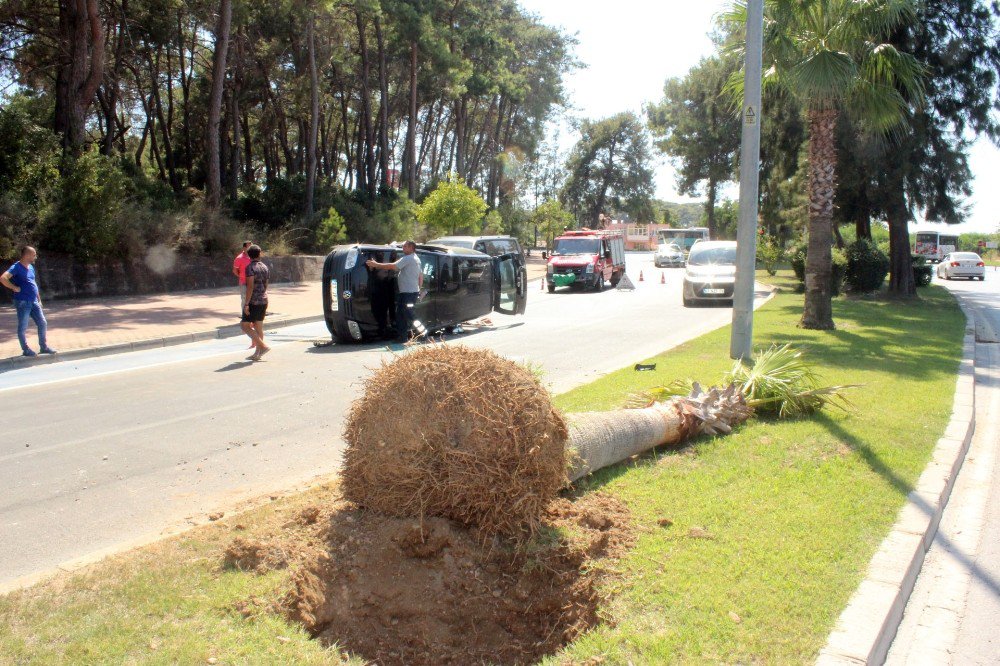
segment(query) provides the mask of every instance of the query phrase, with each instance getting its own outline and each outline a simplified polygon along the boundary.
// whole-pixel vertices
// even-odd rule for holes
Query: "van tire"
[[[612,278],[611,276],[610,284],[612,288],[617,287],[621,279],[621,273],[613,273]]]
[[[553,293],[555,292],[555,285],[551,284],[550,283],[547,287],[548,293],[552,294]]]
[[[605,283],[603,274],[600,274],[595,281],[594,290],[598,292],[602,292],[605,287]]]

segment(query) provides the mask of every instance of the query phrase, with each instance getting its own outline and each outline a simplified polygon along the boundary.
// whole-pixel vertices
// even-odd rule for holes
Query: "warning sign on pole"
[[[753,106],[747,106],[745,114],[745,120],[747,125],[755,125],[757,121],[757,113]]]

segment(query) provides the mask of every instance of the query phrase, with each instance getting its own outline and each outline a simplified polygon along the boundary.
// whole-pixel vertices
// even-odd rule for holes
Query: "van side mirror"
[[[612,258],[612,252],[609,250],[604,253],[605,258],[610,259]]]

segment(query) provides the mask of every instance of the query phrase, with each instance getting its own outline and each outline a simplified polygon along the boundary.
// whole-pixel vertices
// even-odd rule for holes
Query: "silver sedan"
[[[944,257],[938,265],[936,270],[938,278],[949,280],[959,278],[978,279],[982,282],[985,278],[985,263],[978,254],[971,252],[953,252]]]

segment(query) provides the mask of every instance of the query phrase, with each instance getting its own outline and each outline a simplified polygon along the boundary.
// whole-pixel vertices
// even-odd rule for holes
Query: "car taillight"
[[[960,266],[959,262],[956,262],[954,261],[949,264],[953,267],[957,267]]]
[[[985,267],[985,263],[981,261],[976,264],[977,267]]]

